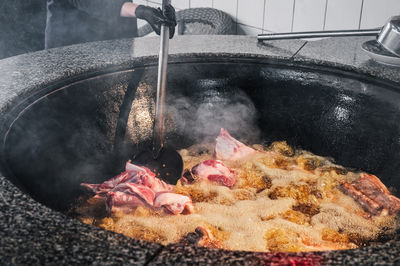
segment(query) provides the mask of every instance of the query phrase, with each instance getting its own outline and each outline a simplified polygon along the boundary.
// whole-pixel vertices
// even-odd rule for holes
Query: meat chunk
[[[112,191],[107,193],[106,198],[106,207],[108,212],[110,213],[114,213],[120,211],[127,213],[140,206],[147,206],[146,202],[140,196],[117,191],[113,192]]]
[[[355,199],[357,203],[367,211],[372,214],[376,215],[381,213],[380,212],[381,206],[380,206],[374,201],[360,191],[358,190],[352,185],[348,183],[343,183],[341,186],[344,192],[348,195]]]
[[[179,214],[186,210],[190,213],[194,213],[194,207],[190,198],[186,196],[174,193],[168,192],[161,192],[156,195],[154,202],[154,207],[164,207],[169,210],[169,211],[175,215]]]
[[[215,155],[218,160],[238,160],[250,155],[257,151],[249,147],[235,139],[230,135],[228,131],[222,128],[216,140]]]
[[[120,192],[124,193],[128,195],[134,195],[140,198],[144,201],[149,205],[153,205],[154,200],[155,196],[155,192],[149,188],[145,186],[139,184],[129,183],[122,183],[115,187],[112,191],[113,192]]]
[[[400,209],[400,199],[390,194],[389,190],[386,187],[379,179],[379,178],[374,175],[364,173],[361,174],[359,179],[354,182],[354,186],[359,190],[363,192],[363,194],[367,196],[373,200],[380,205],[383,209],[387,209],[391,215],[392,214],[398,212]]]
[[[363,173],[361,173],[359,178],[355,181],[353,182],[354,186],[358,189],[363,191],[367,196],[372,196],[375,194],[381,194],[390,195],[389,191],[386,187],[379,179],[379,178],[374,175]]]
[[[106,194],[120,184],[127,183],[131,183],[140,184],[148,187],[157,193],[157,192],[168,191],[172,190],[173,186],[170,185],[157,178],[156,178],[155,174],[145,167],[141,167],[127,162],[126,165],[126,170],[120,174],[106,181],[101,184],[95,184],[81,183],[81,186],[96,194],[98,196],[104,197]]]
[[[106,194],[106,206],[109,213],[114,213],[119,210],[126,212],[128,212],[140,206],[152,206],[154,202],[155,197],[155,193],[149,188],[145,186],[139,184],[129,183],[122,183],[113,188],[114,189]]]
[[[226,186],[231,187],[236,183],[236,175],[234,171],[229,169],[222,161],[218,160],[207,160],[199,164],[198,164],[192,168],[192,174],[193,174],[201,179],[217,182],[222,185]]]
[[[130,175],[135,177],[137,179],[136,183],[141,184],[150,188],[156,193],[159,192],[167,191],[171,191],[173,188],[173,186],[168,184],[161,180],[156,177],[155,174],[146,167],[140,167],[130,163],[131,162],[127,162],[126,165],[126,170]]]
[[[126,171],[100,184],[92,184],[82,183],[81,185],[97,195],[93,198],[101,199],[105,199],[107,210],[111,213],[121,210],[125,212],[129,212],[139,206],[154,207],[164,207],[174,214],[178,214],[186,210],[190,213],[194,212],[194,207],[190,198],[185,196],[169,192],[173,189],[174,186],[168,184],[161,180],[156,178],[155,174],[145,167],[142,167],[126,162]]]
[[[386,187],[379,179],[379,178],[374,175],[362,173],[359,178],[350,184],[346,182],[341,183],[341,187],[345,193],[354,198],[364,209],[372,214],[377,215],[394,214],[400,211],[400,199],[390,194],[389,190]]]

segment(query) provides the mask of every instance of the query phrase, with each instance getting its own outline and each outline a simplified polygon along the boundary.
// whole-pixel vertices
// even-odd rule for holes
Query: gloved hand
[[[137,18],[146,20],[157,34],[160,35],[161,25],[165,25],[169,27],[169,38],[171,39],[174,35],[176,23],[175,9],[169,4],[165,6],[165,10],[163,12],[159,7],[158,9],[142,5],[137,6],[136,9],[135,14]]]

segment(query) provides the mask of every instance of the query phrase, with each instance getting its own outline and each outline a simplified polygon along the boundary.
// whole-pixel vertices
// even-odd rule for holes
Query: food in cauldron
[[[249,147],[235,139],[226,130],[222,129],[214,144],[199,144],[180,151],[183,158],[186,170],[176,185],[170,185],[157,178],[155,174],[145,167],[137,166],[127,162],[124,172],[101,184],[81,184],[95,195],[82,201],[74,208],[79,218],[84,222],[133,237],[165,244],[177,242],[193,232],[200,236],[196,243],[201,246],[234,250],[263,251],[309,251],[357,248],[384,235],[394,234],[398,226],[397,213],[400,209],[400,200],[391,194],[375,175],[362,172],[351,171],[327,159],[302,150],[295,150],[285,142],[274,142],[268,148],[258,144]]]

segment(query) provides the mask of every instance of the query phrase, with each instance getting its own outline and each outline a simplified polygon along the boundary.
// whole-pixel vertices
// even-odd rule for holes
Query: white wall
[[[301,31],[324,30],[363,29],[381,27],[390,16],[395,15],[400,15],[400,0],[171,0],[172,4],[178,10],[196,7],[211,7],[222,10],[231,15],[237,26],[236,28],[237,34],[245,34],[254,35],[265,32],[282,32]],[[147,4],[153,6],[159,6],[163,0],[147,0],[132,1],[136,3]]]

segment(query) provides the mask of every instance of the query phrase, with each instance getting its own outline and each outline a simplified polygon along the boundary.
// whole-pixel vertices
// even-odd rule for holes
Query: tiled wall
[[[222,10],[231,15],[237,25],[236,30],[238,34],[245,34],[254,35],[268,31],[277,32],[305,31],[318,30],[362,29],[379,27],[383,25],[389,16],[396,15],[400,15],[400,0],[171,0],[172,4],[179,10],[187,8],[200,7],[211,7]],[[159,6],[162,0],[152,0],[148,1],[144,0],[134,1],[132,2],[154,6]]]

